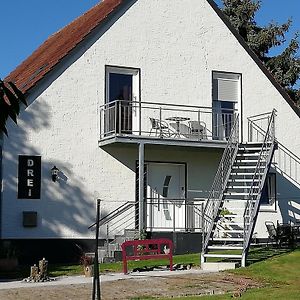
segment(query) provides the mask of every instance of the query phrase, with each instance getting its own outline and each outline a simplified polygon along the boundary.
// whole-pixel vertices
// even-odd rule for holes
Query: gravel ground
[[[227,292],[239,292],[252,287],[258,286],[258,284],[247,278],[242,278],[226,273],[205,273],[199,270],[189,270],[191,271],[159,272],[136,273],[132,275],[112,274],[101,276],[101,299],[129,299],[148,296],[157,297],[168,297],[192,295],[217,294]],[[0,283],[0,300],[37,300],[41,299],[46,300],[83,299],[91,299],[92,289],[92,279],[79,276],[71,277],[59,278],[55,281],[47,283],[42,283],[4,282]]]

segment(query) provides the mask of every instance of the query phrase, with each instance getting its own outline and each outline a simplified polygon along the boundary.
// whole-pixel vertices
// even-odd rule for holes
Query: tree
[[[21,103],[22,103],[27,106],[27,105],[24,94],[16,87],[14,83],[10,82],[5,82],[0,79],[0,134],[3,133],[8,134],[6,126],[6,123],[9,117],[10,118],[17,124],[17,116],[19,115],[20,111],[20,107]]]
[[[295,86],[300,77],[300,59],[298,55],[299,45],[298,34],[296,33],[286,48],[279,55],[269,56],[270,50],[274,47],[281,46],[286,42],[285,35],[288,31],[292,23],[290,19],[285,23],[281,25],[273,22],[264,27],[259,26],[255,20],[255,15],[261,6],[261,0],[222,0],[223,4],[223,12],[229,19],[231,23],[258,57],[265,65],[273,75],[277,81],[288,93],[295,102],[300,104],[300,89],[296,89]]]

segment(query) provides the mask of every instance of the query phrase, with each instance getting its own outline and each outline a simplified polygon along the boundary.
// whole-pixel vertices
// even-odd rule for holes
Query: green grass
[[[83,267],[78,264],[53,264],[49,263],[49,275],[52,277],[62,276],[67,275],[67,276],[78,275],[83,275]],[[166,259],[163,260],[132,261],[128,261],[128,271],[132,270],[136,268],[149,267],[169,265],[169,261]],[[30,274],[30,265],[26,266],[20,266],[17,271],[7,272],[0,271],[0,278],[19,279],[28,277]],[[188,264],[190,263],[194,265],[199,266],[200,260],[200,254],[189,254],[185,255],[179,255],[173,256],[173,264]],[[104,273],[111,272],[123,272],[123,262],[117,262],[115,263],[100,263],[100,272]]]
[[[240,299],[249,300],[265,300],[269,299],[276,300],[300,300],[300,249],[297,249],[289,253],[281,253],[281,250],[275,251],[277,255],[265,260],[252,264],[245,268],[240,268],[229,272],[241,276],[249,277],[261,283],[264,287],[260,288],[249,289],[245,292]],[[185,300],[209,300],[213,299],[220,300],[227,300],[232,299],[232,294],[226,294],[224,295],[200,296],[191,297],[171,298],[174,300],[184,299]],[[259,259],[263,256],[259,251],[254,251],[252,257]],[[269,250],[262,250],[270,256]],[[168,298],[160,298],[164,300]]]

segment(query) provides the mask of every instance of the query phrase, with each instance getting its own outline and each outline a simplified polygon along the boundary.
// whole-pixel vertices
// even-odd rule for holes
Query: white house
[[[150,236],[172,236],[179,252],[200,250],[201,241],[200,234],[205,229],[203,254],[207,254],[214,241],[228,239],[243,244],[240,249],[246,254],[253,232],[258,239],[268,238],[265,222],[294,223],[299,219],[299,191],[300,161],[299,112],[288,96],[232,27],[212,0],[104,0],[61,30],[54,34],[8,76],[7,80],[12,80],[26,93],[29,106],[21,113],[18,127],[8,124],[9,138],[4,137],[2,146],[1,239],[12,241],[21,247],[25,258],[43,251],[49,255],[70,256],[70,249],[76,244],[89,249],[95,234],[88,227],[95,222],[96,198],[101,199],[101,214],[103,218],[100,235],[101,240],[109,240],[129,229],[143,230]],[[225,225],[226,216],[220,217],[219,211],[230,213],[229,224]],[[57,178],[52,178],[51,171],[55,167],[59,169]],[[200,218],[204,207],[206,219]]]

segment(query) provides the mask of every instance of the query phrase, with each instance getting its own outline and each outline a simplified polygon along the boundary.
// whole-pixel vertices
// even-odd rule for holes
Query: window
[[[233,73],[213,72],[213,82],[212,93],[213,101],[212,105],[213,109],[213,135],[214,139],[225,139],[230,136],[231,130],[234,120],[234,112],[237,108],[237,103],[239,102],[240,94],[240,79],[241,75]]]
[[[275,204],[276,200],[276,173],[269,173],[267,176],[266,180],[265,185],[262,191],[261,201],[260,204],[262,205],[266,205],[271,206]]]
[[[237,102],[239,101],[239,97],[240,89],[239,87],[240,75],[238,74],[231,73],[213,72],[213,101],[218,101]]]

